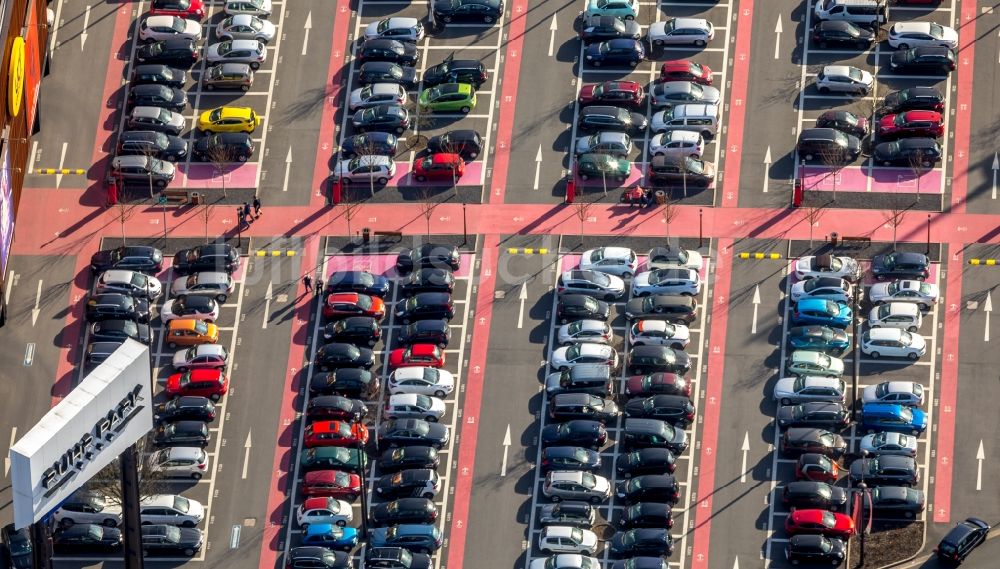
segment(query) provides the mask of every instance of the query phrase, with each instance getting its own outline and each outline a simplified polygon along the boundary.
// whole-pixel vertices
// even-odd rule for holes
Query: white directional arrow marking
[[[734,564],[733,569],[739,569],[739,565],[738,558],[737,556],[734,560]]]
[[[311,15],[311,11],[309,11],[303,28],[305,31],[301,53],[303,56],[307,55],[307,48],[308,46],[310,29],[312,28]]]
[[[37,320],[40,313],[40,298],[42,291],[43,282],[40,278],[37,285],[36,296],[36,300],[33,308],[31,311],[32,326],[35,326]]]
[[[263,316],[262,329],[267,329],[269,317],[269,311],[271,302],[273,297],[273,282],[269,282],[265,295],[264,315]]]
[[[4,462],[5,476],[9,475],[10,465],[9,452],[7,456],[4,457]],[[12,447],[16,439],[17,427],[12,427],[10,442],[9,447]]]
[[[540,174],[540,168],[543,158],[542,153],[542,149],[541,145],[539,145],[535,161],[536,162],[534,178],[533,186],[533,190],[539,190]]]
[[[248,473],[248,468],[250,456],[251,448],[251,432],[248,431],[248,436],[244,445],[245,453],[242,470],[242,479],[247,479]]]
[[[746,483],[746,478],[748,455],[748,451],[750,450],[749,441],[749,434],[746,430],[744,440],[741,447],[742,455],[742,461],[741,474],[740,479],[741,483]]]
[[[783,31],[781,17],[779,16],[776,24],[775,31],[776,37],[775,42],[774,59],[779,59],[780,55],[780,41],[781,35]]]
[[[91,10],[91,6],[87,5],[85,8],[84,20],[83,25],[83,29],[80,35],[81,45],[81,51],[83,51],[88,35],[87,29],[89,28],[89,22]]]
[[[763,162],[764,166],[764,178],[763,193],[767,193],[769,188],[769,171],[772,160],[771,156],[770,147],[768,146],[766,150]]]
[[[68,143],[62,143],[60,158],[58,166],[60,173],[64,167],[65,159],[68,147]],[[63,176],[63,174],[59,173],[56,176],[56,185],[57,189],[60,187]]]
[[[985,314],[985,320],[984,341],[989,343],[990,339],[990,315],[993,309],[992,304],[991,294],[988,290],[986,300],[984,303],[983,310]]]
[[[993,200],[997,199],[997,184],[998,170],[1000,170],[1000,157],[997,152],[995,152],[994,159],[992,163],[992,189],[991,196]]]
[[[519,313],[517,327],[519,329],[523,328],[523,323],[525,303],[528,297],[526,286],[526,280],[522,285],[520,293],[518,298],[520,302]]]
[[[554,55],[554,51],[555,33],[558,28],[557,25],[557,19],[554,13],[549,27],[550,33],[550,39],[548,49],[548,56],[552,57]]]
[[[759,289],[759,284],[755,286],[754,295],[752,301],[753,307],[753,311],[751,331],[752,335],[757,333],[758,310],[761,302],[760,294]]]
[[[282,192],[287,192],[289,182],[291,165],[292,163],[292,148],[289,146],[285,161],[285,170],[282,187]]]
[[[981,492],[982,476],[982,472],[983,462],[985,459],[985,455],[983,441],[981,438],[978,449],[976,457],[978,465],[977,470],[977,477],[976,490]]]
[[[506,476],[507,467],[508,451],[511,444],[511,437],[510,426],[508,423],[505,433],[504,438],[502,443],[503,447],[503,454],[500,474],[501,478]]]

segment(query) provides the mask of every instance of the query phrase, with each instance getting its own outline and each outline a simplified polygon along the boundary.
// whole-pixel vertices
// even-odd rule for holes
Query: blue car
[[[345,139],[341,147],[341,154],[346,158],[350,158],[361,155],[377,155],[394,157],[397,152],[397,138],[394,134],[382,132],[370,132],[362,134],[355,135]]]
[[[842,354],[850,345],[849,336],[845,331],[819,325],[799,326],[789,329],[788,334],[789,345],[795,349],[815,350],[822,351],[835,355]]]
[[[417,524],[401,524],[385,528],[377,528],[370,531],[369,547],[402,547],[417,553],[433,553],[441,547],[444,538],[437,527],[433,525]]]
[[[798,302],[793,311],[792,322],[797,325],[820,325],[840,329],[844,329],[851,325],[853,318],[853,313],[851,309],[846,303],[820,299],[806,299]]]
[[[927,415],[918,408],[886,403],[868,403],[863,406],[862,411],[861,425],[862,429],[868,432],[880,432],[884,431],[918,435],[925,431],[927,424]]]
[[[634,67],[647,58],[645,48],[641,41],[630,39],[613,39],[608,41],[593,43],[587,46],[584,55],[587,62],[596,67],[603,65],[625,64]]]
[[[352,527],[340,527],[333,524],[310,524],[303,535],[300,545],[305,546],[321,546],[351,552],[358,544],[359,538],[357,529]]]
[[[391,283],[386,277],[365,271],[340,271],[331,274],[327,282],[327,292],[334,293],[359,293],[386,299],[390,291]]]
[[[632,20],[637,17],[639,9],[639,0],[589,0],[585,12],[584,16],[614,16],[628,20]]]

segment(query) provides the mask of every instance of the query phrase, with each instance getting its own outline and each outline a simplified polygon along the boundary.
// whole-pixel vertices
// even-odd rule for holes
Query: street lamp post
[[[238,231],[238,247],[242,247],[242,235],[243,215],[243,211],[241,207],[237,206],[236,208],[237,216],[236,218]]]
[[[703,247],[703,209],[699,207],[699,248]]]
[[[463,245],[467,244],[468,235],[467,234],[467,222],[466,211],[467,203],[463,202],[462,206],[463,222]]]
[[[926,233],[926,254],[930,255],[931,249],[931,214],[927,214]]]
[[[364,459],[366,455],[364,447],[359,441],[357,446],[359,466],[360,492],[361,505],[360,506],[360,533],[362,537],[367,536],[368,518],[368,509],[367,486],[366,480],[367,472],[367,465]]]
[[[852,420],[856,420],[858,401],[858,384],[860,373],[860,355],[858,343],[859,325],[859,320],[858,313],[860,306],[860,291],[861,287],[860,282],[854,286],[853,296],[852,333],[853,364],[852,383],[852,406],[851,408]]]

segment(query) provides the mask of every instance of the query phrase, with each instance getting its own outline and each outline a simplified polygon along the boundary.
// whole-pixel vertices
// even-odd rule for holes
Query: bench
[[[844,236],[840,237],[840,241],[844,244],[859,248],[864,248],[870,246],[871,242],[871,238],[864,236]]]
[[[183,189],[164,189],[161,196],[165,197],[168,203],[180,205],[189,202],[189,195],[187,190]]]
[[[377,237],[390,237],[400,239],[403,237],[403,233],[400,231],[375,231],[374,234]]]

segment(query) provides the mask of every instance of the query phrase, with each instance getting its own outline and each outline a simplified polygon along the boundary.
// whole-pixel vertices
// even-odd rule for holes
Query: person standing
[[[258,196],[255,195],[253,199],[252,204],[254,212],[255,220],[261,216],[261,203]]]
[[[317,296],[321,295],[323,292],[324,286],[324,282],[321,278],[317,278],[316,281],[315,288],[315,292]]]
[[[302,281],[303,284],[307,293],[312,291],[312,280],[311,278],[308,274],[303,276]]]
[[[251,223],[253,219],[251,212],[251,207],[249,203],[245,202],[243,204],[243,214],[245,219],[247,220],[247,224]]]

